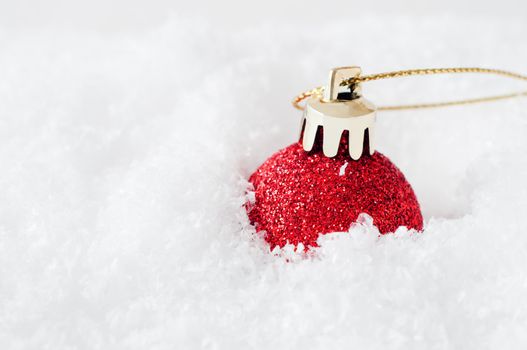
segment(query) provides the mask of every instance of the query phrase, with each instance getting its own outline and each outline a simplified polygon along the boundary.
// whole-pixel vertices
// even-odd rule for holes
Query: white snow
[[[345,172],[348,165],[348,162],[347,161],[340,167],[339,172],[339,176],[341,176],[345,175]]]
[[[132,30],[90,29],[85,19],[77,29],[74,17],[66,27],[10,23],[0,27],[0,319],[0,348],[7,349],[518,349],[527,347],[527,185],[527,99],[466,107],[378,114],[377,148],[396,163],[414,186],[427,221],[423,234],[415,235],[401,228],[394,234],[381,237],[366,215],[349,233],[333,233],[320,238],[320,248],[305,254],[288,247],[272,252],[249,224],[243,208],[248,175],[272,153],[296,140],[300,114],[288,105],[294,94],[323,83],[331,66],[358,64],[368,73],[404,68],[446,66],[489,66],[527,73],[527,24],[523,19],[467,16],[364,14],[314,21],[264,19],[239,25],[221,23],[221,16],[176,13]],[[512,82],[470,76],[386,81],[363,86],[363,93],[378,104],[456,98],[518,87]]]

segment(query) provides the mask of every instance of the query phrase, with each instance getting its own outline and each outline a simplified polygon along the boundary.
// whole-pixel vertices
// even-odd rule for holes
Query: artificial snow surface
[[[320,238],[320,247],[304,255],[289,247],[273,252],[249,224],[244,210],[246,179],[270,154],[296,140],[300,115],[288,105],[294,94],[325,82],[329,67],[358,63],[368,73],[397,69],[443,66],[489,66],[527,73],[526,22],[479,18],[381,16],[367,14],[353,19],[316,23],[266,21],[234,29],[199,17],[176,16],[138,32],[105,34],[97,31],[64,31],[52,28],[0,31],[0,298],[0,349],[521,349],[527,345],[527,100],[513,100],[477,106],[378,114],[378,149],[398,165],[415,189],[426,220],[423,234],[401,230],[381,238],[367,216],[345,233],[333,233]],[[450,99],[517,87],[513,82],[472,77],[385,81],[363,86],[364,94],[378,104]],[[346,38],[340,33],[359,27],[362,35]]]

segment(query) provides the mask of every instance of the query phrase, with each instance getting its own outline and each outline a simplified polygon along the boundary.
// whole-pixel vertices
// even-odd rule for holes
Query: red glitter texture
[[[373,218],[373,222],[382,234],[393,232],[400,226],[421,230],[423,223],[420,207],[412,188],[398,168],[387,157],[376,151],[371,157],[367,152],[357,161],[350,159],[347,149],[347,135],[343,135],[338,155],[333,158],[325,157],[321,151],[319,136],[312,152],[305,152],[300,143],[295,143],[271,156],[251,176],[249,180],[254,186],[255,202],[247,205],[249,218],[259,231],[266,231],[265,238],[272,248],[290,243],[295,245],[302,243],[306,246],[317,246],[316,242],[319,234],[347,231],[361,213],[366,213]]]

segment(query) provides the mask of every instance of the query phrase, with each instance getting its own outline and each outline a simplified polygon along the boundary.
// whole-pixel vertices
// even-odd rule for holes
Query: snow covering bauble
[[[347,151],[347,137],[343,135],[338,155],[332,158],[323,155],[320,144],[321,137],[317,137],[316,147],[310,152],[304,151],[300,142],[295,143],[271,156],[251,176],[249,180],[254,185],[255,201],[247,206],[250,220],[256,227],[258,231],[265,231],[265,237],[273,249],[277,245],[282,247],[288,243],[296,245],[301,243],[305,246],[317,246],[318,235],[332,232],[347,231],[362,213],[369,214],[381,233],[393,232],[400,226],[418,230],[422,229],[423,221],[419,205],[413,190],[399,169],[385,156],[377,151],[370,156],[367,149],[359,160],[352,160]]]

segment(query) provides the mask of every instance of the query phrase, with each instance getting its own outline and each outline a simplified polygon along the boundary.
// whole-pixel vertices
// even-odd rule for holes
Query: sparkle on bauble
[[[338,154],[332,158],[324,156],[321,147],[323,130],[319,130],[313,151],[305,152],[300,142],[295,143],[271,156],[248,178],[254,187],[255,201],[246,205],[250,220],[258,231],[265,231],[265,238],[272,250],[275,246],[283,246],[289,243],[295,245],[301,243],[306,247],[317,247],[317,240],[320,234],[348,231],[361,213],[365,213],[373,218],[373,222],[382,234],[393,232],[400,226],[418,230],[422,229],[423,221],[419,205],[413,190],[401,172],[388,158],[377,151],[369,156],[368,139],[364,143],[365,150],[360,160],[354,160],[349,156],[347,132],[343,133]]]

